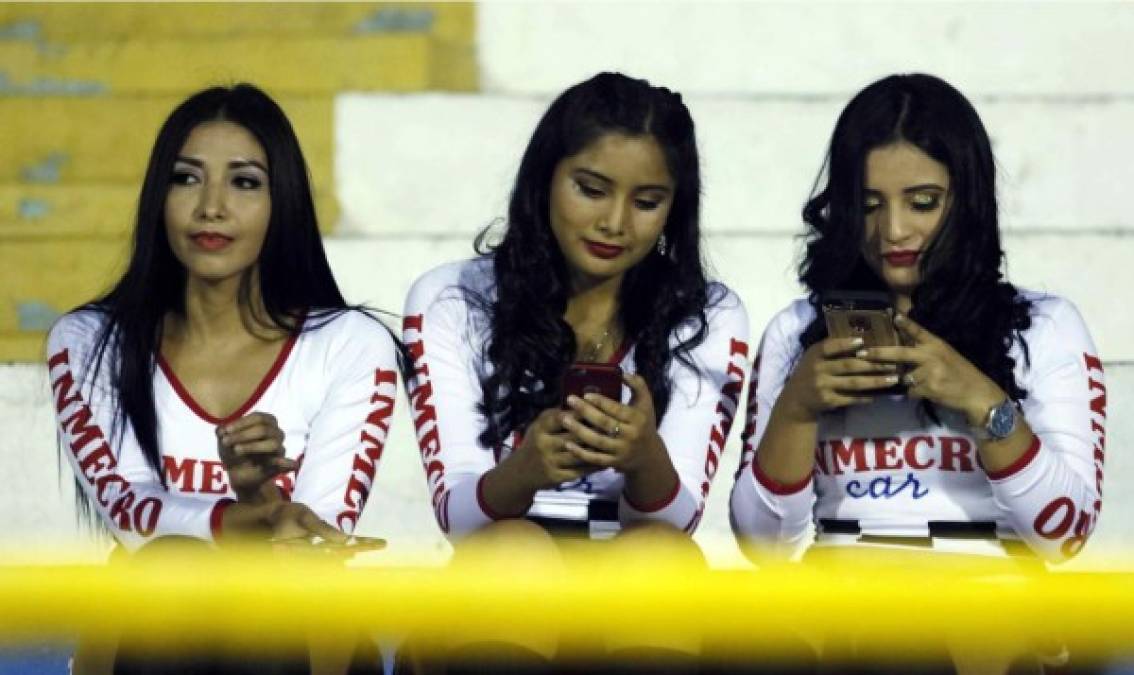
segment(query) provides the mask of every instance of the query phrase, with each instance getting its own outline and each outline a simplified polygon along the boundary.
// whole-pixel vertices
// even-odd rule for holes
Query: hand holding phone
[[[582,399],[586,394],[598,394],[617,402],[621,402],[623,378],[622,369],[617,365],[593,363],[574,363],[569,365],[563,376],[561,408],[570,409],[566,402],[568,397],[573,395]]]
[[[894,323],[894,308],[887,294],[879,292],[852,292],[842,291],[826,293],[821,300],[821,305],[830,338],[861,338],[865,348],[889,346],[901,346],[902,343]]]

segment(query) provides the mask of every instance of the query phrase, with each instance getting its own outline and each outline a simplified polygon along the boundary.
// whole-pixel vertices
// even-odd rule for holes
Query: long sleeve
[[[1003,509],[1018,535],[1036,552],[1050,561],[1061,561],[1078,554],[1096,524],[1101,507],[1105,442],[1106,390],[1102,364],[1082,318],[1071,302],[1053,298],[1044,301],[1045,309],[1033,314],[1034,328],[1028,332],[1034,336],[1028,345],[1032,361],[1027,382],[1028,395],[1021,408],[1036,437],[1028,451],[1011,467],[988,474],[996,503]]]
[[[619,507],[620,521],[624,524],[645,520],[664,521],[691,533],[699,524],[712,481],[719,467],[722,452],[740,402],[748,356],[748,316],[738,296],[719,286],[713,286],[722,296],[707,310],[708,330],[704,340],[688,354],[700,373],[673,359],[670,366],[671,398],[658,430],[679,478],[677,489],[667,500],[651,505],[632,504],[623,494]],[[671,344],[685,338],[687,327],[679,328]]]
[[[378,321],[362,313],[351,311],[335,320],[347,322],[346,329],[333,333],[333,342],[325,352],[325,397],[312,423],[291,499],[306,505],[327,522],[348,533],[353,531],[369,494],[388,435],[397,391],[397,369],[396,352],[391,335]]]
[[[154,538],[171,535],[187,536],[209,541],[213,539],[217,501],[186,497],[167,491],[154,471],[146,462],[128,421],[120,430],[114,423],[116,404],[110,383],[113,357],[107,350],[96,378],[86,377],[89,357],[101,324],[96,312],[86,311],[63,316],[52,329],[47,343],[47,362],[58,426],[60,445],[87,499],[119,542],[130,550],[135,550]]]
[[[768,425],[772,410],[794,365],[800,347],[795,339],[798,331],[787,329],[798,322],[794,305],[776,316],[764,332],[755,361],[748,393],[747,417],[742,436],[742,456],[730,500],[730,520],[734,531],[742,541],[773,557],[789,557],[806,535],[811,518],[815,492],[811,477],[797,485],[787,486],[776,483],[761,473],[756,460],[757,450]]]
[[[479,486],[481,477],[496,464],[493,452],[480,444],[478,437],[484,423],[477,407],[482,398],[474,351],[481,338],[470,334],[467,304],[456,284],[458,275],[446,273],[456,266],[446,266],[419,279],[409,291],[404,311],[403,338],[413,361],[414,376],[407,386],[411,410],[433,509],[441,529],[450,537],[459,537],[494,521],[480,497]]]

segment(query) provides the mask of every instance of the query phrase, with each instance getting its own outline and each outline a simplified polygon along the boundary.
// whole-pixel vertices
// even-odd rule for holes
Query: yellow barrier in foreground
[[[166,555],[149,561],[101,566],[0,566],[0,635],[11,640],[77,633],[111,636],[119,633],[168,645],[205,641],[216,635],[259,649],[290,642],[305,631],[346,635],[353,631],[390,635],[425,634],[448,639],[497,631],[502,635],[537,635],[565,631],[626,639],[708,635],[739,652],[777,652],[776,636],[791,632],[807,636],[852,635],[861,644],[913,656],[927,642],[960,639],[974,645],[1001,643],[1007,637],[1065,641],[1096,656],[1134,650],[1134,576],[1125,574],[1005,575],[1002,566],[982,576],[969,569],[958,575],[955,565],[920,565],[899,571],[886,564],[836,572],[798,565],[753,572],[720,572],[658,558],[644,568],[640,553],[631,559],[581,556],[559,571],[506,563],[507,556],[438,569],[348,566],[325,555],[210,554],[203,556]]]

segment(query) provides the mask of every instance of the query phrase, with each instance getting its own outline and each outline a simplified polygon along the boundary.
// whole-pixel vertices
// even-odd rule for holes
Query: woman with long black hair
[[[242,84],[203,90],[179,104],[160,129],[142,185],[131,256],[124,275],[107,294],[63,316],[50,331],[47,353],[62,446],[86,500],[121,546],[132,552],[156,540],[293,539],[312,537],[342,543],[355,526],[372,483],[392,413],[398,367],[396,340],[378,320],[346,303],[335,282],[320,239],[307,172],[297,138],[281,108],[257,87]]]
[[[599,538],[646,525],[684,538],[696,528],[738,401],[746,364],[747,316],[739,299],[722,284],[707,280],[701,257],[699,214],[701,183],[693,121],[679,94],[617,73],[602,73],[558,95],[538,123],[520,163],[501,241],[489,247],[478,240],[480,257],[436,268],[417,279],[406,300],[403,338],[413,358],[415,373],[409,392],[436,518],[460,551],[464,536],[503,530],[535,540],[543,530]],[[605,369],[617,378],[612,389],[586,378]],[[564,376],[584,373],[580,389],[573,389]]]
[[[1005,558],[1023,550],[1056,562],[1075,556],[1091,533],[1100,510],[1106,396],[1101,363],[1077,308],[1062,297],[1019,289],[1004,279],[992,147],[978,113],[959,91],[937,77],[916,75],[892,75],[868,86],[851,100],[838,119],[830,144],[826,180],[803,210],[809,238],[799,277],[809,294],[776,315],[764,332],[753,377],[743,459],[732,496],[732,521],[745,549],[760,560],[791,555],[802,544],[814,519],[817,539],[808,556],[875,546]],[[847,308],[847,290],[869,307],[873,291],[893,310],[899,344],[867,344],[869,320],[857,324],[863,335],[829,335],[827,317]]]

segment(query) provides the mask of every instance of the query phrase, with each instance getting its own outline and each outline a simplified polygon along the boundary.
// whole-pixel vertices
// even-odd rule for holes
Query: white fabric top
[[[775,554],[792,555],[805,536],[809,519],[854,519],[866,534],[926,536],[929,521],[993,521],[1001,538],[1021,539],[1047,560],[1060,561],[1078,552],[1095,525],[1101,508],[1106,392],[1101,363],[1079,312],[1069,301],[1054,296],[1022,291],[1033,302],[1031,326],[1024,334],[1032,361],[1029,368],[1018,343],[1011,348],[1017,381],[1028,394],[1021,411],[1037,437],[1028,452],[1014,465],[993,474],[983,470],[978,458],[977,443],[961,413],[938,407],[941,425],[919,414],[917,403],[902,396],[879,397],[875,402],[825,414],[819,420],[814,476],[796,486],[777,485],[760,472],[754,458],[776,400],[801,355],[799,336],[816,315],[806,300],[798,300],[775,316],[764,333],[754,368],[742,460],[730,502],[734,531]]]
[[[101,312],[86,310],[65,315],[51,328],[46,354],[63,450],[87,496],[118,541],[132,551],[158,535],[183,535],[211,541],[219,524],[218,501],[233,497],[217,452],[216,426],[254,412],[272,413],[285,435],[285,456],[301,461],[300,469],[275,479],[286,497],[306,505],[326,521],[349,533],[355,526],[369,492],[386,439],[397,389],[397,372],[394,342],[386,329],[360,311],[348,311],[311,330],[289,339],[250,399],[225,420],[213,418],[200,408],[161,358],[153,378],[158,438],[168,490],[147,463],[127,421],[122,434],[115,433],[113,418],[115,406],[110,385],[112,352],[108,348],[96,380],[87,377],[88,357],[105,319]]]
[[[413,358],[416,376],[409,386],[409,397],[434,510],[441,528],[453,538],[494,521],[495,517],[480,498],[479,479],[512,451],[519,433],[510,434],[512,441],[499,448],[486,448],[477,440],[485,425],[477,406],[482,399],[481,378],[491,372],[484,349],[488,339],[488,316],[468,303],[461,288],[471,288],[491,299],[495,290],[491,260],[477,259],[443,265],[421,276],[412,287],[406,300],[403,339]],[[624,477],[610,468],[537,495],[536,504],[555,501],[556,496],[619,500],[619,520],[623,523],[644,519],[662,520],[691,532],[698,524],[739,400],[747,365],[748,319],[741,300],[721,284],[710,287],[711,306],[707,309],[708,335],[690,354],[700,370],[700,375],[674,360],[669,369],[674,391],[659,429],[680,480],[677,491],[663,503],[633,506],[622,495]],[[635,371],[633,346],[621,355],[619,366],[626,372]],[[674,331],[673,343],[693,329],[685,324]],[[628,401],[629,389],[623,386],[623,402]]]

